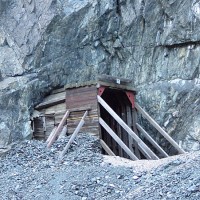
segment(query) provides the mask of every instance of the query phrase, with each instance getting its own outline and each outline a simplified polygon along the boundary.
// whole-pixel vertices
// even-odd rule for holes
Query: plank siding
[[[91,105],[92,107],[92,109],[97,109],[97,90],[96,86],[86,86],[88,87],[79,88],[75,88],[66,90],[66,109],[69,109],[81,107]]]
[[[76,88],[71,88],[66,90],[66,109],[69,110],[77,109],[77,110],[82,107],[89,107],[92,109],[88,110],[88,114],[85,118],[85,123],[83,127],[81,128],[80,132],[85,132],[90,133],[96,135],[98,135],[99,129],[98,117],[97,100],[97,90],[96,86],[92,85],[88,86]],[[68,130],[68,134],[72,134],[79,123],[82,117],[85,110],[81,110],[79,111],[74,111],[70,112],[70,114],[67,120]]]

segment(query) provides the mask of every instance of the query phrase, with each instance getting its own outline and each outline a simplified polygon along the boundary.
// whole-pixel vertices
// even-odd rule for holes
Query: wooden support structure
[[[117,115],[114,111],[101,97],[97,95],[98,102],[105,108],[108,112],[128,133],[128,134],[132,136],[132,137],[137,143],[140,149],[148,159],[159,159],[151,149],[140,139],[126,123]]]
[[[63,127],[63,126],[66,122],[66,120],[69,115],[70,111],[67,110],[61,121],[56,130],[49,141],[48,145],[47,146],[48,148],[51,147],[51,146],[56,139],[56,138],[59,134]]]
[[[63,128],[58,138],[58,140],[59,140],[64,137],[66,136],[67,130],[67,125],[63,126]]]
[[[137,123],[136,124],[137,128],[144,136],[159,152],[165,157],[168,157],[169,156],[156,142],[142,127]]]
[[[132,112],[133,126],[133,130],[136,134],[137,136],[138,134],[138,132],[136,127],[137,117],[137,116],[135,108],[132,108]],[[141,159],[140,151],[139,150],[138,145],[135,141],[134,143],[135,151],[136,156],[140,159]]]
[[[108,155],[112,156],[116,156],[113,152],[108,146],[102,139],[100,139],[100,143],[102,147],[108,154]]]
[[[126,110],[127,114],[126,113],[127,121],[127,125],[132,128],[133,127],[133,123],[131,115],[131,108],[128,106],[126,106]],[[136,153],[136,151],[134,151],[133,146],[134,144],[133,139],[128,133],[128,142],[129,150],[130,148],[132,152],[134,152],[137,157],[138,159],[139,157]]]
[[[57,128],[57,126],[55,126],[51,132],[49,136],[46,141],[47,145],[48,144],[55,132]]]
[[[85,111],[85,112],[82,118],[79,123],[74,132],[71,136],[70,139],[64,149],[61,153],[59,157],[59,158],[61,161],[63,157],[66,152],[69,148],[71,144],[74,140],[76,136],[85,122],[84,120],[88,113],[88,111]]]
[[[141,113],[143,117],[147,119],[149,123],[155,127],[162,136],[174,147],[178,150],[178,153],[184,153],[185,151],[153,120],[135,101],[136,90],[132,86],[131,79],[121,78],[105,75],[101,75],[95,80],[78,83],[70,83],[62,88],[53,91],[37,106],[31,118],[33,131],[33,138],[43,140],[47,140],[47,146],[50,147],[55,140],[60,138],[64,135],[72,135],[72,140],[78,132],[81,127],[82,131],[99,137],[102,148],[102,153],[107,153],[110,155],[114,155],[134,159],[160,159],[157,157],[167,157],[168,155],[156,142],[137,122],[137,111]],[[87,111],[87,117],[83,119],[83,113]],[[66,147],[69,148],[70,144]]]
[[[137,110],[141,113],[143,117],[147,119],[151,124],[152,125],[163,135],[163,138],[164,136],[166,140],[169,141],[172,146],[175,147],[176,150],[180,153],[185,153],[185,151],[180,147],[179,146],[164,130],[155,122],[155,120],[150,117],[148,113],[143,110],[139,105],[138,103],[135,103],[135,106]]]
[[[111,136],[121,147],[131,158],[131,159],[135,160],[139,160],[138,159],[124,143],[117,135],[105,122],[102,118],[99,118],[99,122]]]

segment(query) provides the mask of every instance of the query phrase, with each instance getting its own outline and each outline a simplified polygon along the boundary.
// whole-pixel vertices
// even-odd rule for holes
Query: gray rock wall
[[[157,0],[146,1],[142,0],[77,0],[71,1],[57,0],[12,0],[6,1],[0,0],[0,105],[0,139],[2,144],[26,137],[30,134],[30,127],[29,118],[33,108],[52,89],[71,82],[80,82],[93,79],[99,74],[107,74],[131,78],[134,86],[138,89],[138,102],[179,142],[187,150],[200,150],[200,102],[199,98],[200,90],[199,62],[200,58],[200,3],[195,0],[187,1],[169,0],[171,1]]]

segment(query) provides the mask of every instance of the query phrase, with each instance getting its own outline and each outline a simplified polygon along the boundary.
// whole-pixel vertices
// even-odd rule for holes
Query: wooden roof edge
[[[81,87],[95,85],[97,84],[97,80],[91,80],[93,81],[88,81],[80,83],[76,83],[66,84],[64,87],[65,90],[68,89]]]
[[[39,109],[41,109],[46,108],[60,103],[64,103],[65,102],[65,98],[61,99],[59,99],[48,101],[41,103],[34,108],[38,110]]]
[[[69,84],[65,85],[65,90],[75,88],[83,87],[87,86],[96,85],[97,87],[97,89],[100,85],[102,86],[106,86],[111,88],[120,89],[128,90],[133,91],[136,93],[137,93],[135,88],[129,83],[123,84],[122,80],[121,82],[110,82],[98,80],[91,80],[93,81],[89,81],[81,83],[77,83]]]
[[[99,87],[104,86],[109,88],[120,89],[129,91],[133,91],[135,95],[136,93],[137,95],[137,90],[129,84],[130,85],[123,85],[115,83],[109,83],[101,81],[98,81],[97,86],[98,89]]]
[[[60,88],[52,90],[53,91],[49,94],[55,94],[64,92],[65,90],[64,86],[63,86]]]

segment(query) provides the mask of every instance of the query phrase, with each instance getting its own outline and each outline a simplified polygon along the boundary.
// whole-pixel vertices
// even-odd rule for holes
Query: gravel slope
[[[4,200],[17,199],[27,200],[32,199],[43,200],[47,199],[54,200],[75,200],[130,199],[200,199],[200,152],[182,155],[156,161],[130,161],[126,159],[122,159],[117,157],[102,156],[100,153],[100,146],[98,140],[94,137],[84,134],[77,136],[76,142],[72,146],[65,156],[62,162],[58,162],[58,157],[59,153],[63,148],[69,138],[62,139],[61,141],[55,143],[50,150],[46,148],[46,144],[40,141],[24,141],[19,144],[13,145],[12,149],[6,155],[0,159],[0,199]]]

